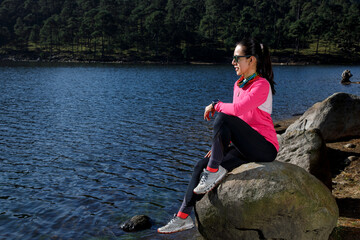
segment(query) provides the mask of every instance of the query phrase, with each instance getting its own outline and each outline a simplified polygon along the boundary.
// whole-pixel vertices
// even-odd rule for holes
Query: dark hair
[[[255,39],[251,38],[244,38],[244,39],[237,43],[236,46],[241,45],[243,46],[244,55],[251,55],[256,57],[257,61],[257,66],[256,66],[258,74],[269,82],[272,90],[272,93],[275,94],[275,86],[274,88],[275,83],[273,79],[274,78],[270,56],[270,53],[268,47],[260,43]]]

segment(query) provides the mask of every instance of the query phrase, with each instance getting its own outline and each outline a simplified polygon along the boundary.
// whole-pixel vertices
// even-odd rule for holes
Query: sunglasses
[[[239,55],[235,55],[234,54],[233,59],[237,64],[238,62],[240,59],[240,58],[244,57],[248,58],[252,56],[250,55],[245,55],[243,56]]]

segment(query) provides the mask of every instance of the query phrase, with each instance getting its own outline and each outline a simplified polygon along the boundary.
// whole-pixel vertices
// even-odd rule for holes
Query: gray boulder
[[[282,135],[279,139],[280,147],[276,160],[281,162],[285,162],[289,163],[294,164],[304,169],[308,172],[312,174],[325,184],[331,191],[332,187],[332,179],[329,160],[328,160],[326,152],[326,146],[322,136],[320,130],[316,129],[309,129],[311,130],[301,131],[303,130],[288,131]]]
[[[243,165],[231,171],[225,179],[218,187],[206,194],[201,200],[196,203],[195,212],[199,232],[207,239],[238,239],[247,240],[270,239],[297,240],[328,240],[330,234],[336,225],[339,213],[336,202],[328,188],[317,179],[303,169],[295,165],[275,161],[270,163],[251,163]]]
[[[299,119],[289,126],[286,132],[312,129],[317,128],[321,131],[323,137],[326,142],[333,141],[348,137],[360,136],[360,98],[359,96],[342,93],[336,93],[323,101],[315,104],[304,113]]]

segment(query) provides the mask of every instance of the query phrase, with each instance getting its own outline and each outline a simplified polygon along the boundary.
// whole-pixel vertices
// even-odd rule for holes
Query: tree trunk
[[[102,56],[100,57],[104,58],[104,35],[102,32]]]
[[[52,28],[50,31],[50,59],[52,56],[52,51],[53,41],[52,32]]]
[[[97,42],[95,37],[94,44],[94,59],[96,59],[96,54]]]
[[[317,43],[316,51],[316,55],[318,55],[319,44],[320,38],[320,34],[318,34]]]
[[[296,39],[296,53],[300,53],[299,52],[300,38],[298,36]]]

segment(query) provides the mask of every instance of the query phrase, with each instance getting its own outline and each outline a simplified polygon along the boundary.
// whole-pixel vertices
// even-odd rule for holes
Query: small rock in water
[[[346,148],[354,148],[357,146],[354,144],[350,143],[343,146]]]
[[[353,75],[351,74],[350,70],[344,70],[344,71],[341,76],[342,76],[342,80],[341,81],[342,84],[346,84],[351,83],[350,79]]]
[[[138,231],[147,229],[151,227],[151,225],[152,225],[149,217],[145,215],[137,215],[135,216],[121,224],[120,227],[123,231],[130,232]]]

